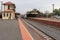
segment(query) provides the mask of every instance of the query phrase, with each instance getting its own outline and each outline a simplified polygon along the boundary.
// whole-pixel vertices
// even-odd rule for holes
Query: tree
[[[26,11],[28,12],[26,13],[28,16],[32,15],[30,16],[39,17],[43,17],[45,15],[37,9],[34,9],[30,11]]]
[[[54,11],[54,15],[56,15],[60,16],[60,7],[59,9],[55,9]]]
[[[39,17],[43,16],[43,13],[41,12],[37,9],[35,9],[31,10],[35,13],[38,13],[37,17],[38,16]]]

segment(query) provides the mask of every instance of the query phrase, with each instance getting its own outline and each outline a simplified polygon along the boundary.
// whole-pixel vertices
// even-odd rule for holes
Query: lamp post
[[[1,13],[2,11],[2,7],[3,1],[2,0],[0,1],[1,3]]]

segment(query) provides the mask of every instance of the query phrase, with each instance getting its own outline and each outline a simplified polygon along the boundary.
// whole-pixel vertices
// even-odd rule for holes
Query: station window
[[[5,18],[5,13],[3,13],[3,14]]]
[[[8,9],[10,9],[10,5],[8,5]]]
[[[8,12],[7,15],[8,17]]]

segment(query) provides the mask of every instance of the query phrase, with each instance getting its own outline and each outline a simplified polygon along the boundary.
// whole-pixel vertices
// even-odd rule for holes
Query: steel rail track
[[[23,21],[26,23],[30,24],[28,26],[30,25],[34,28],[40,32],[41,32],[53,40],[57,40],[56,39],[49,35],[44,32],[32,24],[26,21],[26,22],[25,21],[23,18],[22,21]]]

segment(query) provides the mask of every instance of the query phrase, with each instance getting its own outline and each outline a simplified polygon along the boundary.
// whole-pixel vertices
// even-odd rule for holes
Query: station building
[[[7,3],[3,3],[4,7],[4,11],[2,11],[2,19],[15,19],[15,9],[16,7],[14,3],[10,2],[5,2]]]

